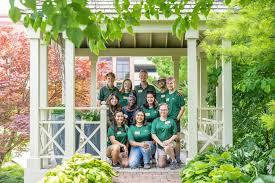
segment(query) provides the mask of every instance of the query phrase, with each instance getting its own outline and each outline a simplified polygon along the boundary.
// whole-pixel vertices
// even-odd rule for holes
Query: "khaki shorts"
[[[156,150],[157,152],[158,157],[159,156],[163,156],[167,155],[164,149],[165,148],[159,148],[158,145]],[[171,144],[174,149],[176,147],[176,143],[174,140]]]

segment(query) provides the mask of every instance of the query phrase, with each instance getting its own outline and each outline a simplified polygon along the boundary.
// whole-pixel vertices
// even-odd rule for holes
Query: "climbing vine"
[[[100,11],[96,12],[91,11],[87,6],[88,0],[74,0],[70,1],[64,0],[45,0],[42,4],[42,9],[37,9],[37,0],[19,0],[22,6],[28,9],[28,13],[25,14],[23,20],[25,27],[32,27],[36,32],[39,28],[43,35],[43,39],[48,42],[52,39],[57,40],[58,36],[60,32],[66,32],[68,38],[74,43],[76,47],[80,46],[84,38],[88,38],[88,45],[93,53],[98,54],[99,50],[103,50],[107,47],[105,45],[108,40],[112,41],[121,39],[125,29],[128,33],[133,34],[133,26],[139,26],[142,13],[144,10],[144,15],[148,20],[153,18],[159,20],[161,13],[166,19],[173,15],[176,16],[172,26],[172,33],[180,39],[189,27],[197,28],[200,20],[199,15],[207,16],[213,4],[214,0],[197,0],[193,9],[192,12],[188,12],[183,15],[184,6],[191,0],[142,0],[130,8],[130,0],[114,0],[113,2],[116,13],[115,15],[107,15]],[[22,11],[16,5],[15,0],[10,0],[11,7],[9,13],[9,15],[14,22],[20,21],[22,16]],[[225,0],[226,5],[232,0]]]

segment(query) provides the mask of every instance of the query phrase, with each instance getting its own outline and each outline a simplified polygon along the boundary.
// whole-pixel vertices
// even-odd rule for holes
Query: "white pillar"
[[[174,75],[176,87],[178,90],[179,86],[179,75],[180,65],[180,61],[181,57],[179,56],[172,56],[173,65]]]
[[[188,71],[188,159],[192,158],[196,155],[198,150],[197,143],[197,138],[198,140],[197,133],[197,120],[198,114],[197,116],[198,102],[198,89],[197,58],[197,42],[196,42],[199,37],[199,32],[196,30],[190,29],[186,32],[185,37],[187,41],[187,59],[188,63],[187,67]]]
[[[100,117],[100,122],[101,120],[100,127],[100,149],[101,155],[100,153],[101,159],[106,161],[107,159],[106,155],[107,145],[107,107],[104,103],[102,106],[101,104]]]
[[[65,95],[65,158],[67,159],[71,157],[74,154],[75,150],[75,109],[74,111],[75,105],[75,61],[74,63],[75,57],[75,47],[73,43],[68,39],[66,35],[64,35],[65,43]]]
[[[223,138],[222,142],[223,146],[229,145],[233,145],[233,141],[232,112],[232,68],[231,61],[226,61],[224,54],[222,57],[222,95],[223,111],[222,115],[223,127]],[[226,49],[231,47],[231,42],[223,39],[222,42],[222,48]]]
[[[90,105],[94,107],[96,107],[97,94],[96,90],[97,92],[97,66],[98,56],[92,55],[88,57],[91,62],[91,75],[90,92]]]
[[[48,107],[48,47],[42,40],[40,43],[40,107],[44,108],[47,107]],[[47,120],[48,118],[48,111],[44,110],[42,111],[40,111],[41,116],[41,120]],[[46,145],[49,139],[44,133],[41,138],[43,145]],[[49,159],[44,159],[43,161],[43,165],[41,166],[45,166],[48,165],[49,161]],[[49,125],[45,124],[42,126],[47,130],[48,130],[48,126]]]
[[[33,183],[37,182],[42,177],[39,173],[41,169],[40,148],[40,144],[39,121],[39,104],[40,106],[39,99],[39,74],[40,52],[40,31],[35,32],[32,28],[28,28],[27,33],[30,43],[30,155],[27,161],[27,166],[24,172],[24,182]]]
[[[208,87],[207,72],[207,61],[204,54],[202,52],[200,55],[199,61],[198,59],[199,64],[199,68],[198,72],[200,84],[199,82],[199,106],[203,108],[208,106],[206,100]],[[207,117],[207,111],[201,111],[202,117],[205,118]]]

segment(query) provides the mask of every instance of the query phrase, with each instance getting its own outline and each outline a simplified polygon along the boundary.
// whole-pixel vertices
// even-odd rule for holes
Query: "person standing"
[[[114,86],[115,76],[116,75],[112,72],[110,72],[106,74],[106,78],[107,82],[106,86],[103,86],[100,90],[97,100],[97,106],[100,106],[104,100],[106,103],[106,101],[111,94],[116,94],[117,96],[119,95],[119,91],[117,87]]]
[[[121,88],[119,92],[120,92],[119,97],[119,102],[122,107],[126,106],[128,103],[128,99],[129,95],[134,95],[134,91],[132,89],[132,83],[130,79],[125,79],[122,84]]]
[[[159,108],[160,116],[161,117],[157,118],[153,121],[151,130],[152,138],[156,141],[157,145],[158,162],[158,166],[163,169],[166,165],[167,158],[167,154],[171,159],[170,168],[171,169],[173,170],[177,168],[177,162],[175,158],[175,154],[176,148],[175,140],[177,137],[177,128],[176,123],[172,118],[168,118],[168,106],[166,103],[162,103]]]
[[[184,113],[185,109],[184,107],[185,103],[184,97],[175,89],[175,79],[172,77],[168,77],[166,80],[167,90],[168,88],[168,93],[166,93],[166,102],[168,105],[169,110],[168,117],[172,118],[176,123],[177,127],[177,131],[176,146],[177,146],[176,150],[176,158],[178,163],[181,163],[180,156],[180,130],[181,132],[180,120]]]
[[[164,77],[160,77],[157,81],[157,83],[155,84],[159,89],[159,91],[157,91],[156,96],[156,100],[157,100],[159,104],[164,103],[166,103],[166,95],[168,92],[168,90],[166,84],[166,78]]]
[[[148,76],[148,72],[145,70],[140,70],[139,76],[140,80],[140,85],[136,85],[134,89],[135,92],[137,97],[137,106],[140,107],[146,102],[146,95],[148,91],[151,91],[155,93],[156,91],[154,86],[148,84],[150,83],[147,82]]]
[[[155,93],[151,91],[148,91],[146,97],[146,103],[142,105],[141,110],[142,108],[142,110],[145,114],[145,118],[146,122],[151,123],[152,123],[152,121],[158,117],[159,117],[158,105],[158,101],[157,103],[155,96]]]

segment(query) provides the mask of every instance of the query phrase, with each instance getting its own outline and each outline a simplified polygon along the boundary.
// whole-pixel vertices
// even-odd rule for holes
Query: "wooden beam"
[[[187,49],[185,48],[111,48],[104,50],[99,53],[100,56],[186,56],[187,54]],[[87,56],[91,55],[91,53],[90,49],[86,48],[76,48],[76,56]]]

